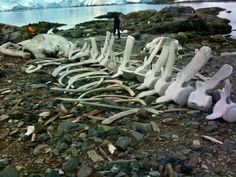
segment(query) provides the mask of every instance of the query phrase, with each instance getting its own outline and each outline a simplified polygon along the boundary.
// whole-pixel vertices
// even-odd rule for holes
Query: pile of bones
[[[32,73],[41,70],[44,66],[53,65],[58,66],[50,73],[54,77],[58,77],[58,87],[50,88],[56,91],[61,91],[73,96],[73,98],[56,98],[61,100],[74,102],[77,104],[117,109],[121,111],[103,120],[101,124],[109,124],[123,117],[137,113],[141,109],[154,114],[159,114],[162,112],[158,109],[162,103],[173,101],[179,105],[208,112],[212,104],[212,97],[206,92],[215,88],[221,81],[225,80],[225,84],[223,89],[219,90],[220,98],[213,108],[213,112],[206,117],[210,120],[218,118],[222,118],[228,122],[236,122],[236,104],[230,100],[231,85],[228,77],[232,74],[233,70],[232,66],[225,64],[211,77],[206,78],[198,73],[209,59],[211,54],[211,49],[205,46],[195,51],[195,55],[191,61],[181,70],[174,67],[178,51],[178,41],[167,37],[158,37],[149,43],[145,45],[149,52],[143,61],[131,60],[131,55],[135,40],[132,36],[127,36],[126,45],[124,51],[120,53],[113,51],[114,37],[110,32],[107,32],[102,48],[99,51],[95,38],[90,38],[86,39],[83,46],[79,48],[74,44],[61,36],[44,34],[37,35],[32,39],[15,44],[9,42],[0,46],[0,53],[7,55],[28,58],[33,55],[36,58],[27,62],[25,72]],[[159,95],[155,104],[147,105],[143,98],[154,95]],[[190,85],[190,81],[197,76],[202,79],[196,81],[195,88]],[[128,84],[136,78],[142,84]],[[104,99],[108,100],[117,104],[110,104],[103,103]],[[116,103],[129,103],[129,106],[121,106]],[[122,81],[117,79],[119,77],[126,81],[131,81],[126,84]],[[48,58],[53,55],[55,58]]]

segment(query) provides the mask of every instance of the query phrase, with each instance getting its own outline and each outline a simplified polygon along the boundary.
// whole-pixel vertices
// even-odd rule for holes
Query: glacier
[[[149,0],[0,0],[0,11],[22,10],[30,9],[45,8],[52,8],[69,7],[88,6],[105,5],[120,4],[133,3],[137,3],[146,2]]]

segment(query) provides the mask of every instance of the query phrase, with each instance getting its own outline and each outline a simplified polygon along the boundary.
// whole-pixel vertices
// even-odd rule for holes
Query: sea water
[[[19,11],[12,11],[0,12],[0,23],[8,24],[12,25],[21,26],[26,25],[29,23],[36,23],[40,21],[54,22],[56,23],[67,24],[60,29],[64,29],[73,28],[76,24],[88,21],[94,20],[94,17],[105,14],[108,12],[112,12],[116,11],[125,14],[132,12],[141,10],[154,9],[158,11],[165,7],[172,6],[180,6],[182,5],[187,6],[191,6],[195,9],[207,7],[220,7],[230,11],[232,13],[222,12],[218,16],[231,20],[230,25],[236,30],[236,2],[195,2],[193,3],[184,3],[162,4],[135,4],[117,5],[95,6],[80,7],[66,8],[54,8],[29,10]],[[236,37],[236,31],[234,31],[230,34],[234,37]]]

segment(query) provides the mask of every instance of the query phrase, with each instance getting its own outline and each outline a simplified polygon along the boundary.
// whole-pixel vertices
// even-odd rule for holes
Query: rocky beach
[[[120,112],[117,107],[135,108],[136,104],[130,102],[126,103],[118,103],[111,99],[103,99],[98,103],[112,105],[114,108],[101,107],[68,102],[57,99],[59,97],[69,97],[78,98],[78,94],[50,89],[59,85],[57,79],[50,74],[58,66],[50,65],[32,74],[25,73],[25,66],[35,59],[25,59],[0,54],[0,177],[112,177],[178,177],[182,176],[207,177],[236,177],[236,124],[227,122],[221,119],[207,120],[206,116],[213,110],[213,104],[208,112],[204,112],[176,104],[172,101],[158,106],[154,103],[158,95],[147,96],[143,99],[148,106],[157,106],[156,110],[161,110],[160,114],[153,114],[143,109],[133,114],[107,125],[101,123],[106,118]],[[163,36],[178,39],[180,46],[175,67],[181,70],[185,67],[195,55],[195,49],[200,49],[203,45],[212,48],[211,56],[209,60],[199,72],[203,76],[207,78],[213,76],[223,64],[229,64],[235,69],[229,78],[232,86],[230,99],[236,103],[236,65],[235,58],[236,40],[229,37],[232,28],[229,24],[230,20],[219,18],[217,15],[226,9],[215,7],[195,10],[191,7],[178,6],[165,8],[160,11],[148,10],[125,14],[120,14],[122,34],[120,40],[115,36],[113,50],[118,53],[122,52],[125,48],[127,36],[131,34],[135,39],[134,47],[130,58],[142,64],[148,52],[144,50],[146,44],[159,36]],[[43,22],[33,24],[39,34],[47,33],[52,27],[54,34],[60,35],[82,47],[86,40],[92,37],[96,39],[99,51],[102,48],[107,31],[113,32],[113,17],[116,12],[111,12],[98,17],[99,20],[82,23],[69,30],[57,30],[62,24]],[[17,43],[24,40],[29,39],[25,26],[19,27],[0,24],[0,45],[9,42]],[[120,80],[134,90],[136,95],[142,92],[133,88],[141,83],[136,79],[130,79],[119,77]],[[221,98],[218,90],[223,88],[224,82],[220,82],[217,87],[208,93],[212,98],[214,104]],[[34,127],[34,134],[26,134],[29,125]],[[109,94],[122,94],[121,90],[115,90]],[[195,86],[196,77],[191,81],[191,85]],[[95,91],[94,96],[101,94]],[[213,137],[214,140],[205,137]],[[86,84],[86,80],[81,83]]]

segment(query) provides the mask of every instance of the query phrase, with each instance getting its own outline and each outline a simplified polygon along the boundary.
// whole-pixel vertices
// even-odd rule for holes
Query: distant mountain
[[[136,3],[151,1],[152,0],[0,0],[0,11],[22,10],[30,9],[47,8],[51,8],[68,7],[87,6],[104,5],[117,4]]]

